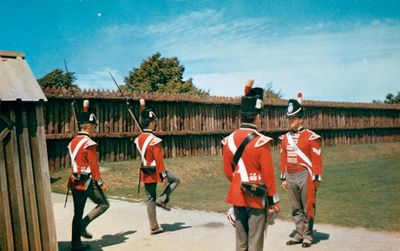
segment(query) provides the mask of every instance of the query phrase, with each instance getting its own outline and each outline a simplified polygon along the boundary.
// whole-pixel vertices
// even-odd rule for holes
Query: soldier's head
[[[259,127],[261,123],[261,115],[263,108],[263,99],[264,89],[256,87],[257,88],[252,88],[254,80],[250,79],[245,86],[245,90],[244,95],[241,99],[240,109],[241,121],[243,123],[250,123],[254,124]]]
[[[80,127],[80,129],[90,134],[91,134],[95,131],[97,122],[97,119],[95,114],[93,110],[90,110],[89,106],[89,102],[88,100],[84,100],[83,105],[83,110],[79,115],[79,119],[78,119]]]
[[[145,101],[144,99],[140,99],[141,118],[141,122],[144,128],[145,129],[156,130],[157,126],[157,117],[154,112],[152,107],[146,107]]]
[[[287,116],[289,120],[289,126],[291,130],[297,130],[302,126],[303,126],[304,109],[301,104],[302,104],[302,94],[300,91],[297,96],[297,99],[290,99],[288,102],[287,112]]]

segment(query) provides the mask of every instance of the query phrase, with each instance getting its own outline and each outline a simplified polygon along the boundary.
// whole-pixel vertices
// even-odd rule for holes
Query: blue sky
[[[42,1],[0,0],[0,50],[12,50],[23,51],[36,77],[40,77],[56,68],[63,68],[63,57],[67,60],[70,71],[76,72],[77,82],[82,88],[114,88],[107,72],[112,72],[120,83],[134,67],[138,67],[143,60],[158,51],[165,57],[176,56],[185,67],[185,78],[192,77],[196,86],[210,91],[212,95],[238,96],[242,94],[244,84],[249,77],[254,78],[256,85],[264,87],[267,82],[272,82],[274,89],[281,90],[285,98],[294,97],[298,91],[302,91],[304,99],[367,102],[377,99],[383,100],[386,94],[400,91],[400,1],[354,1],[350,0],[290,1],[245,0],[241,1],[174,1],[62,0]]]

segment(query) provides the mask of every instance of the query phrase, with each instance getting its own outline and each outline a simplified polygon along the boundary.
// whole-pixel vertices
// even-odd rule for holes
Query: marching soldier
[[[226,201],[233,205],[234,217],[234,222],[236,234],[236,250],[263,250],[264,238],[264,233],[267,217],[267,210],[270,213],[276,213],[280,211],[280,206],[276,188],[271,150],[272,139],[261,134],[257,130],[261,123],[261,114],[263,107],[263,94],[264,90],[261,88],[252,88],[254,80],[250,80],[246,85],[245,90],[245,95],[241,99],[241,124],[239,129],[238,129],[222,140],[224,159],[224,171],[226,176],[231,183]]]
[[[312,235],[315,211],[316,191],[319,186],[322,179],[321,137],[315,133],[303,127],[304,108],[301,106],[302,100],[302,94],[299,92],[297,100],[291,98],[288,102],[287,114],[289,121],[290,131],[280,137],[281,143],[280,149],[281,155],[281,183],[284,190],[288,193],[291,206],[293,219],[295,223],[296,233],[294,237],[287,242],[287,245],[301,244],[305,248],[312,246],[313,239]]]
[[[149,217],[150,230],[152,235],[160,233],[164,231],[158,224],[156,214],[156,205],[163,208],[163,209],[170,210],[170,208],[167,204],[171,194],[176,188],[179,185],[180,181],[178,177],[170,171],[167,171],[164,166],[163,155],[161,144],[162,140],[154,135],[153,132],[157,126],[157,118],[152,108],[145,108],[145,102],[142,98],[140,102],[143,131],[135,140],[136,146],[141,156],[142,160],[140,171],[140,181],[144,183],[148,197],[147,206],[148,219]],[[156,194],[157,182],[164,182],[165,187],[161,195],[157,199]]]
[[[81,241],[81,236],[90,239],[93,237],[86,229],[89,223],[105,212],[109,207],[109,203],[104,193],[108,189],[100,176],[98,161],[96,151],[97,143],[90,138],[96,127],[96,117],[94,113],[89,111],[89,101],[85,99],[84,104],[83,111],[79,116],[79,120],[81,131],[72,140],[68,146],[71,159],[71,172],[68,185],[72,192],[74,207],[74,215],[72,223],[72,233],[71,250],[85,250],[90,248],[89,245],[83,245]],[[93,209],[82,219],[83,213],[87,198],[90,198],[97,206]]]

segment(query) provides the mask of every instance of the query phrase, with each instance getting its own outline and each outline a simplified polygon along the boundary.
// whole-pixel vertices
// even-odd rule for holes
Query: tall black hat
[[[94,111],[89,108],[89,102],[88,100],[84,100],[83,103],[83,112],[80,113],[78,118],[79,124],[95,124],[97,123],[97,119],[95,114]]]
[[[287,116],[290,117],[296,116],[299,117],[303,117],[304,115],[304,110],[301,104],[302,104],[302,94],[300,91],[297,96],[297,100],[295,99],[291,99],[288,101]]]
[[[156,116],[152,107],[146,107],[145,101],[144,99],[140,99],[140,103],[141,115],[142,123],[147,124],[155,120],[156,120],[157,116]]]
[[[263,99],[264,89],[258,87],[254,88],[252,88],[254,82],[255,81],[251,79],[246,83],[245,88],[245,96],[242,96],[241,101],[240,112],[241,110],[241,115],[250,116],[261,114],[263,107]]]

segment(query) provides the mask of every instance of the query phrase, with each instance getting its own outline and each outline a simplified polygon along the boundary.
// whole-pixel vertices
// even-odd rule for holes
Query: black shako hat
[[[245,88],[245,95],[241,97],[240,114],[246,116],[254,116],[258,114],[261,114],[263,107],[263,98],[264,90],[263,88],[255,87],[257,88],[252,88],[254,82],[255,81],[251,79],[246,83]]]
[[[83,110],[79,115],[79,119],[78,117],[79,124],[95,124],[97,123],[97,119],[95,114],[93,110],[90,110],[89,106],[89,102],[88,100],[84,100],[83,103]]]
[[[140,103],[141,115],[142,123],[147,124],[155,120],[157,117],[154,112],[152,107],[146,107],[145,101],[144,99],[140,99]]]
[[[303,117],[304,115],[304,109],[301,104],[302,102],[302,94],[300,91],[297,96],[297,100],[295,99],[291,99],[288,101],[287,114],[288,117]]]

